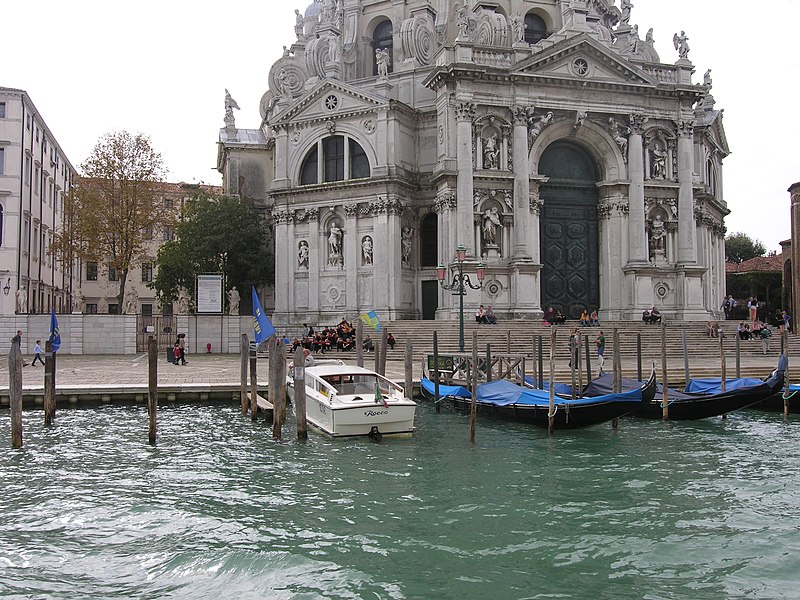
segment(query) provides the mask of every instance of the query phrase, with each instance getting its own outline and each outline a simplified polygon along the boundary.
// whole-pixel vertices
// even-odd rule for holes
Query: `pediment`
[[[537,54],[517,64],[512,70],[516,74],[552,79],[573,80],[577,82],[592,82],[603,84],[654,86],[658,83],[640,68],[600,42],[585,34],[564,40]]]
[[[369,112],[379,108],[385,108],[389,106],[389,100],[384,97],[352,87],[337,80],[325,79],[306,93],[295,100],[270,120],[271,124],[292,123],[303,121],[341,117],[349,114]]]

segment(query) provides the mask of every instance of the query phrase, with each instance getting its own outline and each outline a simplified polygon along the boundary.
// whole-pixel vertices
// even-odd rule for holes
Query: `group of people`
[[[313,327],[305,323],[303,325],[305,332],[302,338],[295,337],[291,342],[291,349],[293,353],[297,348],[302,348],[310,352],[319,354],[334,350],[339,351],[349,351],[356,348],[356,328],[344,318],[336,327],[326,327],[319,331],[315,331]],[[365,334],[362,340],[362,346],[365,351],[374,351],[375,343],[369,334]],[[390,349],[394,348],[396,340],[390,331],[387,335],[387,344]]]
[[[586,327],[599,326],[598,312],[595,308],[590,311],[588,309],[584,309],[581,314],[580,319],[581,326]]]
[[[569,340],[570,360],[569,367],[577,367],[580,361],[581,342],[580,328],[574,328],[571,333]],[[602,330],[600,330],[595,340],[595,346],[599,370],[598,375],[604,375],[604,358],[606,339]]]
[[[476,311],[475,318],[477,323],[490,324],[497,324],[497,318],[494,313],[491,305],[486,309],[482,303]]]
[[[661,323],[662,317],[660,312],[655,305],[650,309],[644,309],[642,316],[642,321],[646,324],[656,324]]]
[[[189,364],[185,357],[186,353],[185,336],[184,332],[177,335],[176,340],[173,346],[173,364],[177,365],[179,364],[184,365]]]
[[[560,309],[554,310],[552,306],[548,306],[544,314],[544,322],[550,325],[561,325],[565,323],[567,319]]]

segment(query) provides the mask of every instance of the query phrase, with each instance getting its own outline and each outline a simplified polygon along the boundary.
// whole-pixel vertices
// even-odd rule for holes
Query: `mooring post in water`
[[[440,412],[439,383],[439,366],[438,343],[437,331],[434,329],[433,336],[433,346],[434,368],[434,398],[436,413]]]
[[[22,376],[23,358],[20,351],[20,340],[13,340],[9,354],[8,364],[9,372],[9,390],[11,421],[11,447],[16,449],[22,448],[23,444],[22,403]]]
[[[473,332],[472,343],[472,359],[473,365],[471,383],[472,381],[471,390],[472,395],[470,413],[470,441],[475,442],[475,435],[477,412],[477,398],[478,376],[477,362],[478,360],[477,337],[477,332]]]
[[[388,330],[384,327],[382,329],[380,347],[381,345],[380,360],[380,368],[378,372],[385,377],[386,370],[386,366],[388,350]]]
[[[148,342],[148,371],[149,375],[148,386],[148,404],[149,426],[149,441],[150,445],[156,445],[156,422],[158,389],[158,345],[155,337],[149,335]]]
[[[784,379],[785,377],[785,391],[783,395],[784,403],[784,417],[788,419],[789,415],[789,401],[791,397],[790,387],[789,366],[789,355],[788,332],[785,327],[781,337],[782,341],[782,345],[785,349],[784,353],[787,359]]]
[[[661,345],[662,367],[662,384],[663,388],[662,395],[662,416],[663,420],[668,420],[668,383],[667,360],[667,349],[666,326],[666,320],[662,316],[661,329]]]
[[[576,341],[577,334],[573,330],[570,335],[568,346],[570,355],[570,359],[569,363],[571,375],[571,395],[572,399],[576,399],[576,356],[580,356],[578,351],[576,351]]]
[[[543,336],[539,334],[538,339],[538,389],[543,389]]]
[[[579,329],[577,336],[575,351],[575,359],[577,363],[578,379],[578,387],[576,396],[581,394],[583,387],[583,362],[581,358],[582,340],[581,342],[582,335]]]
[[[718,339],[719,343],[719,348],[721,364],[721,391],[724,393],[726,390],[726,380],[727,376],[726,363],[726,358],[724,346],[723,342],[724,338],[724,331],[719,331]],[[727,413],[722,413],[722,420],[727,419]]]
[[[364,363],[363,333],[363,328],[364,322],[359,318],[356,325],[356,358],[357,366],[363,367]]]
[[[243,415],[247,413],[248,408],[247,395],[248,393],[247,388],[248,366],[249,342],[247,333],[243,333],[241,336],[240,347],[240,391],[241,411]]]
[[[507,354],[511,355],[511,331],[509,328],[507,331]]]
[[[45,358],[44,381],[44,409],[45,425],[48,426],[52,425],[55,417],[56,408],[55,389],[56,354],[53,352],[52,343],[49,339],[45,344]]]
[[[590,348],[590,344],[589,335],[585,336],[584,335],[585,345],[586,372],[587,385],[592,382],[591,367]]]
[[[690,379],[689,368],[688,350],[687,343],[687,334],[685,328],[682,331],[682,343],[683,349],[684,367],[684,371],[685,381],[688,385]]]
[[[613,364],[613,377],[612,384],[614,393],[621,393],[622,389],[622,377],[621,354],[619,331],[615,326],[612,331],[612,336],[613,348],[612,352]],[[618,428],[618,418],[614,418],[612,421],[612,428]]]
[[[637,332],[637,380],[641,382],[643,378],[642,367],[642,351],[641,332]]]
[[[280,394],[279,365],[280,358],[277,345],[277,340],[273,340],[270,344],[269,363],[269,375],[268,388],[269,400],[273,405],[273,440],[281,440],[282,430],[281,408],[279,398]]]
[[[738,334],[735,337],[735,360],[736,378],[740,378],[741,376],[740,342],[740,338]],[[717,335],[721,336],[723,331],[719,330]],[[688,376],[687,381],[688,383]]]
[[[307,430],[306,407],[306,398],[304,366],[304,356],[302,348],[297,348],[294,355],[293,366],[294,394],[294,410],[296,415],[297,435],[299,440],[306,440],[308,436]]]
[[[381,343],[382,342],[378,341],[372,345],[374,345],[374,366],[373,371],[380,373],[381,351]]]
[[[520,369],[520,377],[521,381],[520,385],[525,388],[526,382],[525,378],[526,376],[526,358],[524,354],[521,358]]]
[[[249,359],[250,381],[250,404],[251,420],[254,421],[257,419],[258,405],[257,401],[258,397],[257,386],[257,350],[255,349],[250,354]]]
[[[407,339],[404,354],[404,392],[406,397],[413,400],[413,346],[411,340]]]
[[[485,357],[486,363],[485,367],[486,369],[486,382],[492,382],[492,369],[491,344],[487,342],[486,349],[486,359]]]
[[[286,421],[287,375],[287,361],[286,350],[284,345],[281,340],[277,340],[278,352],[277,378],[278,386],[278,401],[280,405],[280,416],[282,424]]]
[[[548,424],[548,434],[552,434],[554,429],[555,405],[555,350],[557,334],[557,326],[552,324],[550,334],[549,365],[549,401]],[[541,356],[541,344],[540,346],[540,358]]]

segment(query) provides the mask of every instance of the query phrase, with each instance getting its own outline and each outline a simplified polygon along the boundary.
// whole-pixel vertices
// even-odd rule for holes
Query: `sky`
[[[259,102],[267,87],[268,68],[282,55],[282,46],[294,42],[294,8],[304,11],[311,0],[229,0],[224,3],[182,0],[99,1],[95,0],[28,0],[4,3],[2,10],[4,61],[0,66],[0,85],[26,90],[73,165],[78,168],[102,134],[121,129],[148,134],[167,165],[170,180],[220,185],[222,176],[215,170],[218,132],[223,125],[225,88],[242,108],[235,112],[237,128],[260,127]],[[630,20],[643,33],[654,27],[655,46],[665,64],[678,59],[672,44],[673,33],[684,29],[689,37],[689,58],[696,67],[694,82],[701,82],[706,69],[711,69],[716,107],[725,109],[723,121],[731,153],[723,165],[724,196],[731,213],[725,221],[729,232],[742,232],[764,243],[768,251],[780,251],[779,242],[790,237],[788,186],[800,179],[800,164],[792,143],[800,137],[800,123],[790,107],[800,83],[799,57],[794,47],[800,4],[799,0],[777,0],[763,4],[764,16],[756,15],[752,3],[741,0],[635,0]]]

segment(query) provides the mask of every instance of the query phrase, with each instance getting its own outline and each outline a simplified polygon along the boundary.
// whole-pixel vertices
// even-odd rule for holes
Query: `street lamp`
[[[479,284],[476,286],[472,284],[469,274],[463,273],[463,264],[466,258],[466,248],[460,244],[456,251],[455,261],[457,265],[457,272],[453,274],[453,278],[451,283],[445,283],[446,273],[446,267],[440,264],[437,269],[437,278],[442,288],[446,290],[453,290],[453,295],[459,295],[459,351],[463,353],[465,351],[464,344],[464,297],[466,294],[467,286],[472,289],[477,290],[482,288],[485,275],[485,266],[480,262],[476,267],[476,274]]]
[[[9,295],[11,287],[10,282],[10,276],[3,288],[4,295],[7,296]]]

